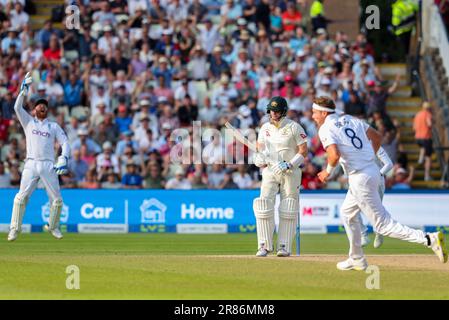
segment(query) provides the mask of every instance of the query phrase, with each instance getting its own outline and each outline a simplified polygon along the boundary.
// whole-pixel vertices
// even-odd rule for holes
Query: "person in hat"
[[[190,78],[198,81],[202,80],[206,80],[208,76],[208,61],[207,56],[204,51],[201,45],[196,45],[193,49],[190,56],[191,56],[190,60],[187,66],[188,73]]]
[[[213,50],[211,58],[210,56],[209,65],[210,63],[209,72],[209,78],[214,78],[215,80],[219,79],[222,73],[225,73],[230,71],[230,69],[229,65],[223,58],[223,50],[221,46],[216,46]]]
[[[229,76],[223,73],[220,79],[220,84],[217,88],[216,87],[212,93],[212,104],[219,107],[219,108],[223,108],[227,106],[229,99],[237,98],[238,96],[238,92],[230,82]]]
[[[292,249],[292,244],[299,212],[299,188],[301,181],[301,171],[300,167],[307,155],[307,137],[303,128],[298,123],[286,118],[288,108],[287,101],[279,95],[271,99],[267,106],[270,121],[264,124],[260,129],[257,141],[258,152],[253,155],[254,164],[259,168],[263,168],[262,175],[262,182],[260,196],[254,200],[253,207],[256,218],[258,249],[256,256],[264,257],[274,250],[273,235],[275,230],[274,207],[277,193],[280,192],[279,220],[277,251],[277,256],[282,257],[290,256]]]
[[[165,186],[166,189],[179,190],[188,190],[192,189],[192,186],[189,180],[185,177],[185,173],[184,169],[180,166],[176,168],[174,173],[175,175],[174,177],[168,180]]]
[[[19,94],[14,107],[17,117],[24,130],[27,144],[27,150],[26,161],[20,184],[20,189],[14,199],[10,229],[8,236],[8,241],[15,241],[21,231],[22,223],[26,208],[29,198],[37,186],[38,182],[42,182],[49,196],[50,206],[50,214],[48,224],[44,227],[57,239],[62,239],[62,234],[59,229],[59,221],[63,203],[60,191],[58,175],[68,174],[68,160],[70,156],[70,146],[63,130],[57,123],[51,122],[47,119],[48,111],[48,101],[44,99],[37,100],[34,104],[33,112],[34,118],[23,108],[23,103],[33,79],[28,72],[22,83]],[[61,147],[62,151],[55,164],[54,144],[56,140]]]
[[[138,169],[137,165],[134,160],[130,159],[129,159],[126,164],[126,173],[123,175],[122,180],[122,187],[125,189],[141,189],[143,185],[143,180],[142,176],[138,173]]]
[[[114,173],[119,174],[120,172],[119,159],[113,151],[113,146],[111,142],[109,141],[105,141],[102,146],[103,152],[98,155],[97,155],[96,159],[97,167],[97,172],[99,172],[102,166],[107,162],[111,168],[112,168]]]

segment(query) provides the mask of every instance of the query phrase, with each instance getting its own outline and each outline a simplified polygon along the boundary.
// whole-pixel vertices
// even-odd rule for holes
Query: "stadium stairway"
[[[41,29],[44,25],[44,21],[51,19],[52,12],[53,8],[58,7],[56,6],[64,5],[64,0],[33,0],[36,8],[36,14],[30,16],[30,20],[31,24],[33,30],[37,30]],[[54,28],[62,29],[62,23],[53,23]]]
[[[440,188],[440,180],[442,173],[438,159],[435,153],[432,156],[432,160],[431,175],[434,181],[424,181],[424,169],[423,165],[418,165],[419,152],[419,148],[415,142],[413,128],[413,120],[416,113],[421,110],[422,99],[419,97],[412,96],[412,89],[407,80],[407,68],[406,64],[387,63],[378,65],[383,78],[392,84],[397,74],[401,75],[400,83],[396,91],[389,98],[387,102],[387,111],[389,115],[400,123],[400,144],[408,156],[409,164],[415,167],[415,175],[412,183],[412,187],[417,188]]]

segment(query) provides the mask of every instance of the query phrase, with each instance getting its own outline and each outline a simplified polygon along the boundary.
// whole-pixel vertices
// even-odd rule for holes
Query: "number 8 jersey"
[[[336,144],[341,156],[340,157],[340,162],[344,169],[349,175],[372,165],[375,163],[375,154],[371,142],[368,138],[366,133],[369,127],[367,123],[349,115],[343,115],[331,114],[326,117],[325,121],[319,130],[319,136],[324,148],[327,148],[329,145]]]

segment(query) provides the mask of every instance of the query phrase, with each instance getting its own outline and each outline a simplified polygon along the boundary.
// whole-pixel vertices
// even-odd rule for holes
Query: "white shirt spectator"
[[[115,154],[111,154],[109,160],[112,166],[114,173],[119,174],[120,172],[120,168],[119,161],[116,155]],[[101,168],[104,164],[106,159],[106,155],[103,153],[102,153],[98,155],[96,159],[97,167],[97,172],[99,172]]]
[[[253,183],[253,181],[251,177],[248,173],[246,173],[242,176],[239,172],[237,172],[233,174],[233,181],[239,188],[240,189],[248,189],[252,187]]]
[[[40,48],[36,48],[32,49],[33,48],[28,48],[22,52],[21,57],[21,62],[26,68],[30,70],[34,68],[34,65],[38,63],[42,60],[43,54],[42,50]]]
[[[6,173],[4,173],[0,175],[0,188],[10,188],[11,186],[11,181],[10,174]]]
[[[12,10],[10,14],[11,16],[10,20],[11,22],[12,27],[15,29],[21,29],[26,25],[28,24],[29,20],[29,15],[25,12],[23,10],[19,13],[18,14],[16,10]]]
[[[188,10],[186,3],[185,3],[180,0],[177,2],[179,3],[178,7],[175,3],[171,3],[169,6],[168,4],[167,13],[169,20],[173,20],[177,23],[181,22],[183,20],[187,19],[188,15]]]
[[[178,178],[172,178],[168,180],[166,184],[166,189],[186,190],[188,190],[192,189],[192,187],[190,182],[188,179],[184,178],[181,180],[176,179]]]
[[[135,16],[135,14],[138,8],[143,8],[146,12],[148,9],[147,3],[150,1],[146,0],[128,0],[128,7],[129,15],[131,16]]]
[[[195,80],[206,80],[208,76],[208,71],[209,69],[207,59],[205,56],[196,56],[191,59],[187,66],[188,71],[191,78]]]
[[[91,103],[91,112],[92,116],[96,115],[98,113],[98,109],[97,108],[98,104],[103,103],[106,105],[106,112],[111,112],[110,103],[110,98],[109,93],[105,91],[106,92],[102,95],[98,95],[97,91],[92,90],[90,99]]]
[[[200,34],[199,39],[200,37],[201,47],[209,54],[210,54],[217,43],[219,39],[219,37],[218,26],[213,25],[210,30],[208,30],[204,27],[200,29]]]
[[[99,51],[103,53],[103,54],[107,54],[111,52],[118,46],[120,42],[119,38],[114,36],[110,38],[110,41],[112,41],[112,48],[108,40],[105,36],[103,36],[99,38],[98,43],[98,47]]]
[[[188,94],[195,103],[197,100],[197,94],[196,89],[195,89],[193,84],[191,83],[189,83],[186,91],[185,87],[183,85],[179,86],[175,91],[174,96],[175,100],[182,100]]]
[[[232,87],[229,87],[225,88],[224,86],[220,86],[213,91],[212,99],[213,105],[218,105],[224,108],[226,107],[230,98],[236,98],[238,97],[238,93],[236,89]]]
[[[59,83],[55,82],[50,83],[46,82],[45,81],[45,86],[46,94],[51,97],[53,97],[55,98],[63,96],[64,92],[62,87]]]

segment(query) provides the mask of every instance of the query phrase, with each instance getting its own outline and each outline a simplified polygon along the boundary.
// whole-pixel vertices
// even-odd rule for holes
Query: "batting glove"
[[[267,165],[266,158],[264,154],[259,152],[255,153],[254,152],[253,159],[254,165],[255,165],[260,168],[266,165]]]
[[[32,82],[32,78],[30,72],[28,72],[25,76],[24,80],[22,82],[20,91],[25,93],[26,94],[28,93],[29,87],[30,86]]]
[[[55,169],[57,174],[60,175],[64,175],[68,173],[68,167],[67,162],[68,164],[68,158],[64,156],[60,156],[59,155],[58,160],[54,168]]]
[[[285,161],[280,161],[274,168],[275,175],[276,174],[281,174],[285,173],[292,168],[291,164]]]

